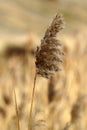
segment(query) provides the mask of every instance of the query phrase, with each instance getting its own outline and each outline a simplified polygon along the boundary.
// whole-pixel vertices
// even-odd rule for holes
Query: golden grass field
[[[87,5],[87,1],[83,0],[83,2],[79,1],[58,0],[49,0],[45,1],[41,0],[31,1],[9,0],[6,3],[6,0],[1,2],[0,9],[0,130],[17,130],[17,121],[15,109],[15,104],[14,97],[13,88],[15,88],[19,113],[20,125],[20,130],[28,130],[28,121],[29,112],[31,101],[32,89],[34,80],[35,72],[35,59],[34,52],[37,46],[39,46],[42,38],[47,27],[52,20],[57,11],[63,14],[66,24],[65,29],[57,36],[61,41],[63,45],[63,49],[65,53],[63,60],[65,60],[61,66],[63,71],[58,72],[49,80],[38,76],[36,82],[36,88],[35,92],[32,124],[32,130],[87,130]],[[17,47],[15,50],[13,50],[8,48],[13,48]]]

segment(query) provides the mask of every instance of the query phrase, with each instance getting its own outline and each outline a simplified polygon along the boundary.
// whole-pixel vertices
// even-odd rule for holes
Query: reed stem
[[[19,115],[18,108],[16,95],[15,88],[13,88],[14,94],[15,106],[16,113],[17,119],[17,130],[20,130],[20,126],[19,119]]]
[[[35,87],[37,74],[35,72],[34,83],[32,92],[31,103],[29,115],[29,119],[28,130],[32,130],[32,115],[33,105],[35,92]]]

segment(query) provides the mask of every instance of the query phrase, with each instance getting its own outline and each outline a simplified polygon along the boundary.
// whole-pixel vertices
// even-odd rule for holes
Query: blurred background
[[[37,77],[33,114],[32,129],[35,130],[67,130],[87,130],[87,0],[33,0],[0,0],[0,130],[15,130],[17,125],[17,120],[16,116],[13,89],[15,88],[19,113],[20,123],[21,130],[27,130],[28,122],[28,116],[30,105],[32,91],[33,83],[35,72],[35,59],[34,52],[36,47],[40,45],[40,42],[43,37],[46,30],[57,13],[61,13],[63,15],[65,23],[66,23],[65,28],[58,36],[61,41],[63,45],[63,49],[66,55],[64,57],[64,62],[62,65],[62,71],[58,73],[51,79],[47,80],[41,77]]]

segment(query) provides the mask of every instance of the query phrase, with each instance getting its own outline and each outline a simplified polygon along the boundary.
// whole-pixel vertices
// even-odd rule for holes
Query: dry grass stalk
[[[49,78],[55,73],[53,72],[56,72],[60,70],[59,66],[59,62],[62,62],[61,56],[65,54],[61,51],[60,47],[61,45],[60,41],[55,38],[57,33],[62,29],[63,29],[64,24],[62,16],[57,14],[53,21],[47,30],[44,37],[41,42],[41,45],[38,49],[37,47],[36,56],[36,62],[37,74],[41,75],[42,77]]]
[[[13,80],[13,86],[12,87],[14,95],[15,107],[16,114],[17,120],[17,130],[21,130],[20,129],[19,116],[18,107],[17,103],[17,99],[15,90],[16,82],[15,72],[14,68],[11,68],[11,72]]]
[[[35,89],[36,80],[37,74],[35,74],[34,80],[34,84],[32,92],[31,103],[29,115],[29,119],[28,130],[32,130],[32,116],[33,104],[34,97]]]
[[[19,117],[18,107],[17,102],[16,93],[14,88],[14,94],[15,106],[16,113],[17,119],[17,129],[20,130]]]
[[[42,77],[49,78],[55,73],[53,72],[56,72],[60,70],[59,65],[58,63],[63,61],[61,60],[60,56],[65,54],[60,50],[62,49],[58,48],[60,45],[61,47],[61,45],[60,41],[55,38],[56,34],[62,29],[64,24],[62,16],[57,14],[55,18],[54,17],[53,21],[47,30],[44,37],[41,42],[41,45],[38,49],[37,47],[36,56],[36,63],[35,61],[36,67],[36,73],[34,81],[34,85],[32,94],[31,105],[30,110],[29,121],[28,130],[31,130],[32,128],[31,129],[32,125],[32,116],[33,102],[35,90],[36,75],[38,74],[42,76]]]

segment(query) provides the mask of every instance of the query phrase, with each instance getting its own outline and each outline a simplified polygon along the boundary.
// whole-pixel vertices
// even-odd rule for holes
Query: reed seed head
[[[37,74],[38,74],[42,76],[42,77],[49,78],[56,72],[60,70],[59,66],[59,62],[62,62],[61,56],[65,54],[61,51],[61,43],[60,41],[56,39],[56,35],[62,28],[63,30],[64,22],[62,16],[57,14],[55,18],[53,20],[51,24],[46,31],[45,35],[41,41],[41,46],[37,48],[36,55],[36,63],[35,61],[36,66],[37,70],[36,68]]]

